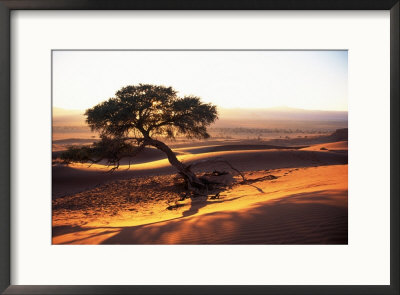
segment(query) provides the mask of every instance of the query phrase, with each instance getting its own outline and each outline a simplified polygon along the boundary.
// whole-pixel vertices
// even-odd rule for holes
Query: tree
[[[166,154],[171,165],[175,167],[183,177],[189,189],[200,189],[206,186],[205,181],[197,177],[191,170],[191,166],[180,162],[173,151],[163,142],[158,139],[158,137],[173,139],[178,135],[200,139],[208,138],[207,127],[218,118],[216,106],[209,103],[202,103],[199,97],[193,96],[179,97],[172,87],[159,86],[147,84],[141,84],[134,86],[126,86],[117,91],[113,97],[85,111],[86,121],[92,131],[99,131],[101,140],[89,146],[81,147],[71,147],[60,156],[66,162],[88,162],[97,163],[103,160],[114,166],[111,170],[118,169],[121,158],[136,156],[147,146],[153,146]]]

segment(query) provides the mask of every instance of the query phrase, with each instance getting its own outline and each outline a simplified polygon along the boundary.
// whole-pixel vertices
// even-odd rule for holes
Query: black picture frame
[[[350,294],[399,294],[399,162],[399,52],[399,17],[400,7],[399,0],[256,0],[252,1],[238,0],[86,0],[0,0],[0,137],[2,141],[0,149],[0,291],[6,294],[194,294]],[[10,11],[15,10],[68,10],[74,10],[190,10],[345,10],[390,10],[390,91],[391,117],[390,144],[391,174],[390,200],[391,204],[390,213],[390,285],[386,286],[363,285],[335,286],[322,285],[300,286],[289,285],[281,286],[184,286],[80,286],[10,285],[10,221],[10,180],[11,157],[10,150],[10,127],[11,123],[10,108]]]

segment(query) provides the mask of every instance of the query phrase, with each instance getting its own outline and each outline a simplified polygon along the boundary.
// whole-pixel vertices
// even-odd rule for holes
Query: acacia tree
[[[99,131],[101,140],[85,147],[71,147],[60,156],[66,162],[88,162],[97,163],[103,160],[114,166],[112,170],[117,169],[122,158],[135,156],[147,146],[155,147],[165,153],[171,165],[175,167],[185,180],[189,188],[203,188],[206,184],[192,172],[190,165],[186,165],[178,160],[174,152],[163,142],[158,139],[159,137],[172,139],[179,135],[200,139],[208,138],[207,127],[218,118],[216,106],[209,103],[202,103],[199,97],[193,96],[179,97],[172,87],[159,86],[147,84],[141,84],[134,86],[126,86],[116,92],[115,96],[85,111],[86,121],[92,131]]]

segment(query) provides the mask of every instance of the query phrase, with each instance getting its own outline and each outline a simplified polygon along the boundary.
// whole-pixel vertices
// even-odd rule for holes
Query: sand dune
[[[228,161],[238,169],[242,171],[249,171],[263,169],[294,168],[327,165],[347,164],[347,154],[340,154],[328,151],[312,150],[278,149],[255,149],[257,146],[230,145],[225,146],[209,147],[206,149],[219,149],[225,151],[220,151],[200,153],[205,148],[195,149],[181,149],[178,158],[185,163],[206,159],[210,160],[221,157]],[[106,172],[110,169],[105,166],[97,164],[90,167],[86,164],[75,164],[68,167],[57,165],[53,166],[53,184],[52,189],[54,198],[72,194],[101,184],[119,179],[170,174],[177,172],[165,158],[158,159],[163,155],[154,149],[147,149],[147,152],[139,156],[128,171],[127,162],[123,162],[119,170],[111,174]],[[216,163],[212,165],[202,166],[196,169],[200,170],[211,171],[215,169],[230,169],[225,165],[220,163]],[[245,147],[249,150],[240,150]]]
[[[249,208],[236,211],[226,211],[211,213],[185,220],[175,220],[140,226],[123,228],[114,235],[104,240],[101,244],[347,244],[347,207],[332,206],[323,202],[315,202],[315,200],[323,200],[335,202],[335,199],[347,195],[347,191],[316,191],[318,192],[307,193],[288,196],[275,201],[263,202]]]
[[[339,151],[343,152],[348,150],[348,142],[346,141],[340,141],[336,142],[328,143],[314,145],[309,147],[302,148],[301,150],[316,151]]]
[[[185,144],[175,146],[174,150],[180,160],[186,163],[207,159],[212,162],[195,168],[197,173],[218,170],[232,171],[236,182],[214,200],[209,196],[181,199],[185,191],[174,169],[162,153],[149,147],[135,159],[129,170],[126,160],[117,172],[110,174],[105,164],[95,164],[90,167],[86,164],[53,165],[53,244],[347,244],[348,215],[347,210],[347,141],[327,142],[305,147],[287,147],[256,144],[240,141],[232,141],[226,144],[214,143],[193,145]],[[248,182],[242,183],[241,178],[226,165],[212,160],[222,157],[243,173]]]
[[[302,147],[292,147],[280,146],[260,144],[222,144],[220,145],[214,145],[198,147],[182,148],[177,148],[173,151],[177,152],[194,154],[229,151],[258,150],[278,150],[299,149]]]
[[[283,149],[298,149],[303,148],[302,146],[298,147],[278,146],[274,145],[256,144],[242,144],[242,140],[232,144],[221,144],[221,142],[210,142],[209,144],[202,142],[201,145],[195,145],[191,144],[188,146],[184,144],[176,145],[176,148],[172,148],[176,155],[191,154],[197,154],[213,152],[231,151],[248,150],[260,150]],[[122,164],[128,164],[130,160],[133,163],[144,163],[162,159],[166,159],[166,154],[153,147],[147,147],[139,154],[132,158],[126,158],[122,160]],[[72,139],[54,140],[53,143],[53,159],[59,158],[62,152],[66,149],[64,145],[78,145],[89,144],[93,142],[93,139],[80,139],[70,138]]]
[[[146,177],[147,185],[137,183],[134,179],[110,184],[80,195],[63,198],[58,201],[53,212],[53,244],[348,244],[347,231],[347,165],[331,165],[326,166],[265,170],[246,172],[246,178],[260,180],[251,185],[238,185],[228,190],[218,200],[200,199],[182,201],[182,205],[173,210],[166,210],[165,203],[156,198],[145,204],[131,201],[130,196],[135,196],[140,192],[146,200],[155,193],[155,188],[160,191],[166,181],[162,177],[151,179]],[[99,205],[89,205],[96,199],[110,211],[109,215],[105,214],[103,209],[98,210]],[[81,203],[83,199],[87,201],[85,210]],[[278,178],[266,178],[265,175],[273,175]]]

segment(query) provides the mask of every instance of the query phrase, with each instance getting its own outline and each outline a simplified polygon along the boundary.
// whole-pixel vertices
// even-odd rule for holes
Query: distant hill
[[[348,113],[345,111],[330,111],[308,110],[284,107],[278,108],[254,109],[232,109],[218,108],[219,112],[219,119],[216,124],[219,126],[240,126],[251,123],[257,125],[263,121],[293,121],[302,122],[307,121],[330,122],[334,121],[341,122],[347,122]],[[81,126],[85,124],[84,110],[70,110],[54,107],[53,110],[53,126]]]
[[[285,107],[279,107],[277,108],[255,109],[229,109],[219,108],[220,116],[220,120],[229,119],[238,119],[261,120],[285,120],[308,121],[347,121],[348,117],[348,111],[330,111],[312,110],[308,110]]]
[[[335,141],[347,141],[348,139],[348,128],[341,128],[343,129],[338,129],[333,133],[329,136]]]
[[[53,125],[55,126],[59,126],[63,125],[68,126],[78,126],[85,125],[85,122],[84,111],[78,110],[70,110],[54,107],[53,108]]]

